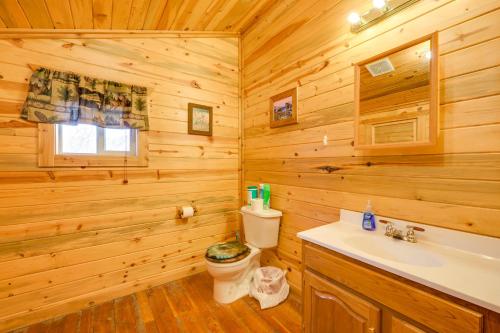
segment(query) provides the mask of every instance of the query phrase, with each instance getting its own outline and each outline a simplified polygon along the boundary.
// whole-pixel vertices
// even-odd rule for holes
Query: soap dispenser
[[[374,214],[372,213],[371,202],[369,199],[365,210],[363,214],[362,228],[366,230],[374,230],[376,229],[375,218]]]

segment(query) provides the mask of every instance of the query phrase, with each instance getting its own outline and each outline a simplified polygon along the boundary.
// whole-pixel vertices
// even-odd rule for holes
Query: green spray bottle
[[[263,195],[263,201],[264,209],[270,209],[270,199],[271,195],[270,190],[270,184],[264,184]]]

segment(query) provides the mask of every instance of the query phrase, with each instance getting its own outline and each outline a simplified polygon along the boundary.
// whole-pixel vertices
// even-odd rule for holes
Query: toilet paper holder
[[[183,206],[178,206],[177,208],[176,219],[185,219],[182,217],[183,211]],[[193,208],[193,215],[191,216],[196,216],[198,209],[194,206],[189,206]],[[190,217],[185,217],[188,218]]]

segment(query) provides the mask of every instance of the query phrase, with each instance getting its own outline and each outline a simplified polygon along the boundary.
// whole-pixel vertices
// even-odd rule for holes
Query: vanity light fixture
[[[355,33],[359,32],[368,28],[390,16],[402,10],[419,1],[420,0],[372,0],[372,4],[373,8],[367,12],[361,15],[354,11],[350,13],[347,19],[351,26],[351,31]]]
[[[347,20],[348,18],[349,23],[351,23],[351,25],[359,25],[361,22],[361,18],[359,14],[355,12],[351,12],[348,17]]]
[[[384,9],[386,6],[387,5],[386,0],[373,0],[373,7],[379,9]]]

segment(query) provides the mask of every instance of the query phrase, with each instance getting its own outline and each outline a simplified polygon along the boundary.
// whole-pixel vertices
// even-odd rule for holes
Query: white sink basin
[[[423,248],[417,243],[410,243],[400,240],[394,239],[387,237],[382,238],[379,236],[370,237],[362,236],[344,237],[344,242],[357,249],[369,254],[385,259],[405,264],[412,265],[432,267],[442,266],[444,262],[443,258],[438,255],[432,253]]]
[[[342,209],[339,222],[328,224],[298,233],[300,238],[373,266],[478,305],[500,313],[500,286],[499,282],[500,270],[500,239],[491,237],[477,235],[410,222],[387,217],[377,217],[394,223],[397,229],[404,230],[410,225],[421,227],[426,231],[417,233],[417,243],[411,243],[384,236],[385,227],[379,223],[375,231],[367,231],[362,229],[361,224],[363,217],[362,213]]]

